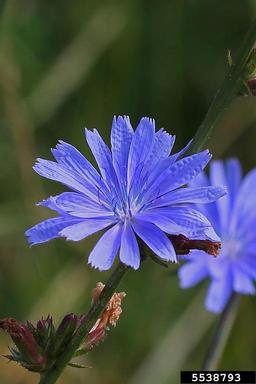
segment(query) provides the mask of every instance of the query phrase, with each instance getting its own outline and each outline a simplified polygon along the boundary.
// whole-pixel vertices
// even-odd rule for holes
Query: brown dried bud
[[[205,240],[195,239],[196,240],[191,240],[185,236],[180,234],[178,235],[169,235],[169,237],[174,247],[175,251],[177,255],[184,255],[189,253],[190,251],[194,249],[201,250],[215,257],[219,254],[221,247],[221,243],[216,241]]]

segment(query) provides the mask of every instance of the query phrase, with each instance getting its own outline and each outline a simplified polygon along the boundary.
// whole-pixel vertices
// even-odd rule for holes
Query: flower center
[[[131,203],[128,198],[122,202],[124,203],[117,205],[119,204],[112,205],[112,208],[114,212],[120,219],[120,220],[124,222],[131,219],[139,210],[140,207],[137,205],[135,201],[131,201]]]

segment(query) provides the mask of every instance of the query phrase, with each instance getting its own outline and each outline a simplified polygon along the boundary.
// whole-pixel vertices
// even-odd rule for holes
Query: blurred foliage
[[[105,281],[109,274],[90,270],[86,262],[88,254],[95,240],[95,236],[78,244],[57,240],[48,244],[30,249],[24,237],[24,230],[41,219],[49,216],[45,209],[33,206],[36,201],[62,191],[63,187],[39,178],[31,169],[36,156],[47,157],[58,139],[64,139],[81,149],[88,158],[92,159],[84,140],[83,127],[97,127],[108,143],[113,114],[129,114],[134,125],[143,114],[155,117],[158,129],[163,125],[169,132],[177,134],[177,148],[191,138],[202,119],[226,71],[228,49],[235,53],[256,11],[254,1],[164,0],[158,3],[151,0],[111,1],[102,2],[76,0],[72,2],[36,0],[2,1],[0,3],[1,18],[0,35],[0,183],[0,305],[1,315],[33,320],[50,312],[57,321],[68,311],[81,312],[90,305],[90,292],[96,281]],[[179,289],[177,275],[152,263],[146,263],[139,272],[129,273],[120,288],[127,292],[123,314],[117,327],[102,345],[93,351],[86,363],[94,368],[83,370],[67,369],[59,383],[132,383],[145,382],[150,372],[160,372],[158,383],[177,383],[180,368],[199,369],[215,317],[203,309],[203,294],[197,297],[201,288],[205,292],[206,284],[187,291]],[[232,105],[208,146],[215,156],[239,156],[246,171],[256,163],[255,98],[242,98]],[[256,339],[254,328],[256,309],[255,298],[244,298],[221,364],[222,369],[255,369]],[[37,383],[37,377],[1,359],[0,384]],[[0,353],[6,353],[8,343],[6,337],[0,336]]]

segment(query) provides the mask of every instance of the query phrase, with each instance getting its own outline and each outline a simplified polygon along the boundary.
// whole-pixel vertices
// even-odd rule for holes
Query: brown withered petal
[[[112,296],[107,305],[100,318],[96,322],[92,329],[91,329],[84,342],[85,344],[85,349],[89,350],[104,340],[106,333],[108,325],[116,326],[118,320],[122,312],[121,304],[123,299],[126,295],[124,292],[115,292]],[[105,285],[101,282],[97,282],[96,287],[92,291],[92,302],[94,303],[99,297]]]
[[[124,292],[115,292],[108,303],[99,320],[99,322],[98,326],[108,327],[106,326],[109,324],[115,326],[122,312],[121,305],[123,299],[126,295],[126,293]],[[103,283],[99,282],[98,282],[92,292],[92,299],[94,303],[97,300],[105,285]]]

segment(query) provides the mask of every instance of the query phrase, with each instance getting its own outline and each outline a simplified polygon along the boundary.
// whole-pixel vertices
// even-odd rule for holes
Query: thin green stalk
[[[222,356],[228,339],[234,323],[238,309],[240,301],[240,297],[238,294],[234,293],[231,297],[222,313],[219,318],[211,341],[206,354],[203,362],[202,369],[206,371],[215,370],[218,368],[218,364]]]
[[[111,275],[102,292],[98,299],[92,306],[86,315],[85,319],[79,328],[69,347],[65,350],[51,370],[41,375],[40,379],[39,384],[51,384],[55,383],[61,374],[64,369],[70,361],[81,344],[97,320],[115,291],[124,274],[128,271],[129,267],[128,267],[121,263],[119,263],[117,267]]]
[[[198,129],[193,140],[190,150],[190,152],[195,152],[204,148],[206,143],[209,139],[218,123],[241,85],[241,78],[243,80],[246,64],[256,40],[256,19],[252,24],[238,53],[226,76],[222,85],[218,91],[204,119]]]

